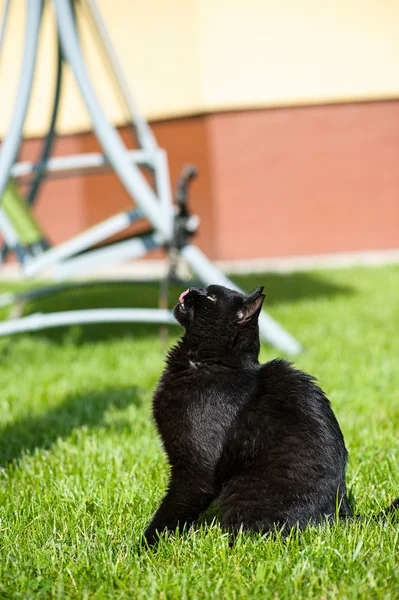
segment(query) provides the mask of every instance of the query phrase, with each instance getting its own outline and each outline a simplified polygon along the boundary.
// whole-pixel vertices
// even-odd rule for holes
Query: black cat
[[[168,355],[167,364],[153,399],[153,414],[170,463],[171,471],[168,490],[145,533],[147,544],[156,541],[158,533],[192,524],[214,499],[218,499],[222,515],[222,526],[234,534],[241,529],[268,533],[278,528],[304,527],[309,523],[319,523],[327,519],[352,516],[346,492],[345,474],[347,454],[342,433],[327,398],[312,377],[294,368],[285,360],[274,360],[262,365],[258,363],[259,343],[258,318],[264,298],[262,287],[246,295],[213,284],[206,289],[191,288],[182,294],[174,310],[175,318],[186,328],[183,337]],[[399,507],[398,499],[388,510]]]

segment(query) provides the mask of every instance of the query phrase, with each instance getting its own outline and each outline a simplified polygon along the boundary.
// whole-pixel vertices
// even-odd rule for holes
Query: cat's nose
[[[206,295],[206,291],[204,289],[196,288],[192,287],[187,290],[187,292],[189,292],[194,296]]]

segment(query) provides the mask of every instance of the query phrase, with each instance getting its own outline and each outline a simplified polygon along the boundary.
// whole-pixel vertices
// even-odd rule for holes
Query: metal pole
[[[155,194],[137,167],[130,163],[126,149],[119,135],[115,129],[107,120],[94,91],[89,78],[80,48],[74,21],[72,7],[69,0],[54,0],[59,33],[61,41],[64,58],[69,62],[92,120],[94,129],[107,157],[129,194],[135,200],[142,211],[163,236],[166,242],[172,237],[173,222],[164,220],[162,212],[159,208],[159,203]]]
[[[126,240],[101,248],[92,250],[81,256],[73,257],[60,263],[54,267],[54,279],[60,281],[115,264],[119,264],[129,260],[145,256],[150,251],[160,246],[157,240],[157,234],[154,235],[140,236],[136,239]]]
[[[3,16],[0,29],[0,54],[1,56],[1,51],[3,42],[4,42],[7,23],[9,12],[9,11],[11,0],[5,0],[5,4],[3,14]]]
[[[99,153],[87,153],[85,154],[79,154],[49,158],[45,165],[45,169],[44,173],[46,177],[53,176],[58,176],[62,177],[79,175],[99,170],[103,170],[110,167],[109,163],[104,155]],[[10,174],[15,178],[21,178],[29,176],[36,172],[36,165],[32,162],[18,162],[13,167]],[[127,152],[129,161],[139,164],[145,164],[150,160],[150,156],[142,150],[131,150]]]
[[[87,5],[98,34],[99,39],[105,50],[108,61],[113,71],[114,78],[118,86],[137,132],[137,135],[140,146],[149,151],[154,151],[157,147],[155,136],[144,118],[142,117],[131,93],[119,61],[99,10],[95,0],[87,0]]]
[[[11,124],[0,150],[0,202],[9,178],[12,167],[17,157],[21,142],[24,124],[30,97],[35,67],[36,56],[40,27],[43,4],[43,0],[26,0],[26,24],[25,43],[21,73],[14,110],[11,121]]]
[[[86,310],[66,311],[43,314],[39,313],[16,319],[12,319],[0,324],[0,336],[10,335],[17,333],[77,324],[109,323],[128,322],[144,322],[158,324],[173,324],[178,325],[173,315],[170,311],[157,309],[90,309]]]
[[[154,170],[155,184],[160,203],[160,209],[164,219],[168,221],[173,221],[174,217],[174,209],[172,199],[172,195],[170,182],[168,160],[166,151],[160,148],[154,153]]]
[[[44,252],[36,258],[32,258],[24,267],[24,276],[31,277],[37,274],[42,270],[60,262],[64,261],[71,256],[75,255],[114,235],[127,228],[132,222],[129,213],[119,213],[64,242]]]

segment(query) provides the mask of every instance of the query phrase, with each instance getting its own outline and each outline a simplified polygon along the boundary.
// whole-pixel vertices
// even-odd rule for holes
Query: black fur
[[[312,377],[294,368],[285,360],[274,360],[261,366],[258,361],[259,347],[258,317],[264,298],[261,287],[247,296],[220,286],[213,285],[204,290],[191,288],[174,309],[175,318],[186,328],[183,337],[169,353],[166,367],[153,398],[153,414],[169,460],[171,469],[168,490],[145,533],[146,542],[152,544],[161,532],[191,525],[214,499],[218,499],[222,515],[222,525],[233,534],[241,529],[267,533],[278,528],[304,527],[309,523],[318,523],[336,516],[351,517],[352,513],[347,499],[345,477],[347,454],[342,433],[327,398]]]

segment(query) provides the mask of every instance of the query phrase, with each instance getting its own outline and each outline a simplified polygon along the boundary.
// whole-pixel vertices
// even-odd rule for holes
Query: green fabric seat
[[[3,195],[1,206],[5,214],[8,218],[16,232],[19,239],[19,243],[23,246],[29,247],[44,242],[45,237],[30,211],[28,206],[19,192],[15,181],[10,180]]]

